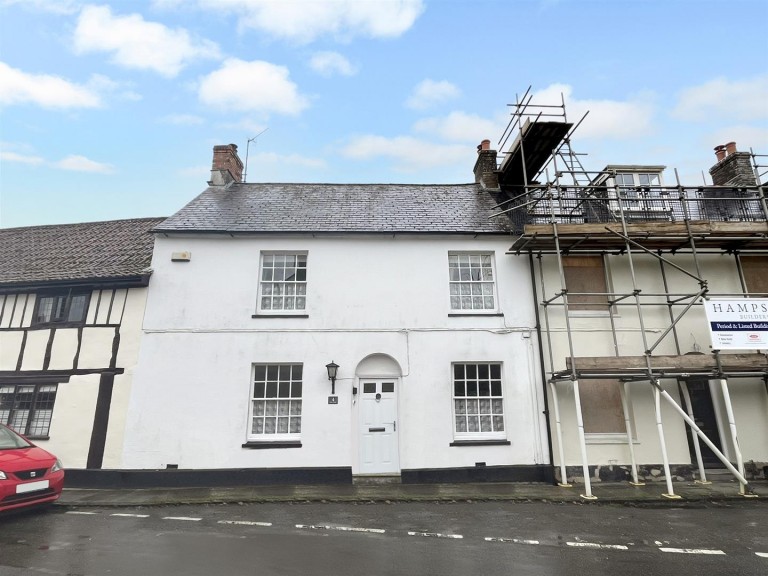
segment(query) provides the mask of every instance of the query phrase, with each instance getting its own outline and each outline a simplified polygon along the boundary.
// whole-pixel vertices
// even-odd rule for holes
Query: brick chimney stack
[[[217,145],[213,147],[213,156],[211,172],[211,180],[207,183],[212,186],[223,186],[235,182],[242,182],[243,164],[237,153],[237,145],[232,144],[226,145]]]
[[[497,151],[490,148],[490,140],[485,139],[477,147],[478,153],[478,157],[474,168],[475,182],[482,184],[484,188],[499,188],[499,184],[497,170]]]
[[[710,169],[709,172],[715,185],[720,186],[743,186],[748,187],[755,186],[757,182],[751,160],[751,154],[747,152],[738,152],[735,141],[714,148],[717,160],[717,164]]]

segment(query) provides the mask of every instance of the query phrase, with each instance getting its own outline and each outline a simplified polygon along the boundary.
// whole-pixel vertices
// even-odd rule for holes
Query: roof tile
[[[151,232],[152,228],[162,222],[164,218],[143,218],[137,219],[0,229],[0,287],[43,282],[79,280],[77,279],[104,280],[129,277],[145,273],[151,262],[154,238]]]
[[[294,232],[422,233],[509,233],[505,219],[489,219],[499,200],[478,184],[443,185],[371,184],[287,184],[240,183],[222,187],[210,187],[154,230],[161,232],[227,232],[231,233]]]

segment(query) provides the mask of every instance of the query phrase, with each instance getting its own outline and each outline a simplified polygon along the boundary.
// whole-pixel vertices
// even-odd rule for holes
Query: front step
[[[400,475],[374,474],[369,475],[357,475],[353,476],[353,485],[381,485],[400,484],[402,483]]]
[[[735,480],[734,476],[728,469],[724,468],[705,468],[705,472],[708,479],[727,480]]]

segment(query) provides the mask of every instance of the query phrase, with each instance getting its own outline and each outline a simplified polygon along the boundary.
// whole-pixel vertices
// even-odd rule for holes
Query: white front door
[[[397,408],[396,387],[397,379],[360,379],[360,474],[399,474],[397,420]]]

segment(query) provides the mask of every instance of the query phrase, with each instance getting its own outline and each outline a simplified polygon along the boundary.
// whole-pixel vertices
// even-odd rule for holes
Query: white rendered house
[[[408,482],[447,480],[550,480],[551,470],[541,390],[529,267],[525,261],[504,255],[512,239],[505,223],[490,219],[498,200],[498,189],[485,187],[487,150],[481,150],[476,170],[478,183],[458,185],[363,185],[243,183],[235,145],[214,147],[212,179],[204,192],[155,229],[152,287],[148,297],[139,366],[134,383],[125,439],[124,467],[137,470],[175,469],[207,473],[208,480],[240,478],[252,481],[350,481],[353,475],[391,475]],[[329,380],[329,365],[338,367],[335,380]]]

